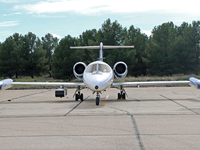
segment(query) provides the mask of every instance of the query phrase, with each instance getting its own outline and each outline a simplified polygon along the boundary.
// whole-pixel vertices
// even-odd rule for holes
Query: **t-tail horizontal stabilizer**
[[[100,46],[84,46],[72,47],[69,48],[73,49],[99,49],[99,61],[103,61],[103,49],[115,49],[130,48],[134,48],[134,46],[103,46],[103,44],[101,41]]]
[[[102,47],[100,46],[79,46],[75,47],[70,47],[70,49],[99,49]],[[102,46],[103,49],[117,49],[130,48],[134,48],[134,46]]]

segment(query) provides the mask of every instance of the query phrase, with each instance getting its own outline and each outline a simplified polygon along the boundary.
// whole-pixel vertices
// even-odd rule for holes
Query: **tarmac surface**
[[[7,150],[16,149],[25,150],[46,149],[50,150],[69,149],[113,149],[156,150],[169,150],[200,149],[200,90],[189,87],[151,87],[147,88],[127,88],[126,91],[128,95],[127,100],[116,100],[119,89],[109,89],[101,95],[102,100],[99,106],[95,106],[95,99],[96,95],[93,95],[91,91],[86,89],[81,92],[84,93],[84,101],[75,101],[73,97],[75,89],[68,89],[68,95],[64,98],[54,98],[55,90],[12,90],[0,91],[0,150]]]

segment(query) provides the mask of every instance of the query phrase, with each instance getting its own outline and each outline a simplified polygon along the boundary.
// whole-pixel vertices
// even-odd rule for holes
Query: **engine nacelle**
[[[10,84],[14,81],[11,79],[6,79],[1,81],[0,82],[0,90],[4,90],[12,87],[12,84]]]
[[[83,78],[83,74],[86,67],[86,64],[82,62],[80,62],[76,63],[73,67],[73,72],[76,78],[78,79],[82,79]]]
[[[123,62],[118,62],[114,65],[113,70],[116,78],[121,79],[125,78],[128,72],[128,68],[126,64]]]

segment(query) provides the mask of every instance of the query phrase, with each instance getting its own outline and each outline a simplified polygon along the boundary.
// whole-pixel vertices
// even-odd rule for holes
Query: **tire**
[[[79,95],[77,93],[75,96],[75,100],[78,101],[79,97]]]
[[[118,93],[118,99],[121,99],[121,95],[122,94]]]
[[[125,93],[122,94],[122,99],[126,99]]]
[[[96,97],[96,105],[99,106],[99,97]]]
[[[83,94],[81,94],[80,97],[81,101],[83,101]]]

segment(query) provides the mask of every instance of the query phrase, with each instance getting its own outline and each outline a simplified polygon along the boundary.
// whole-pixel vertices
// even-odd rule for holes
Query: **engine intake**
[[[125,78],[128,72],[128,68],[126,64],[123,62],[118,62],[114,65],[113,70],[116,78],[121,79]]]
[[[73,72],[76,78],[78,79],[82,79],[83,78],[83,74],[86,67],[86,64],[82,62],[79,62],[75,64],[73,68]]]

